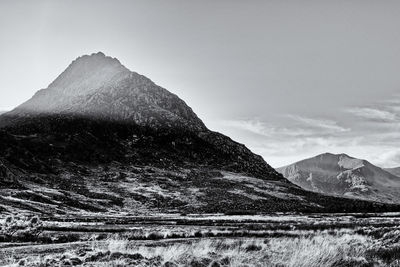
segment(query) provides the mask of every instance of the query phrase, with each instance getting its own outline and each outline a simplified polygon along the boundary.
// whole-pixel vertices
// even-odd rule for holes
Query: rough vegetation
[[[265,266],[310,267],[329,266],[333,267],[348,266],[398,266],[400,257],[398,216],[383,216],[354,214],[343,216],[322,216],[318,218],[312,216],[288,215],[255,217],[249,216],[236,216],[192,217],[187,219],[187,223],[192,222],[192,226],[183,225],[176,221],[174,225],[169,226],[165,223],[154,228],[142,225],[138,230],[128,229],[120,233],[110,233],[102,237],[94,233],[86,238],[85,242],[57,244],[47,245],[37,245],[25,243],[12,247],[0,246],[0,264],[12,266],[192,266],[200,267],[219,266]],[[40,222],[37,218],[27,219],[21,224],[22,218],[9,218],[2,223],[6,225],[19,225],[29,229],[36,228],[38,224],[44,229],[49,227],[49,222]],[[240,232],[239,227],[247,229]],[[281,230],[285,226],[291,229]],[[210,225],[211,220],[215,225]]]
[[[39,236],[42,232],[42,223],[40,219],[36,216],[30,218],[20,217],[8,216],[2,221],[0,221],[0,242],[33,241],[37,241]]]

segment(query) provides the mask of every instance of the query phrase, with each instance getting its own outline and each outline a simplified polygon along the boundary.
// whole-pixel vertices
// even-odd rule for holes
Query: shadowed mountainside
[[[42,213],[105,212],[124,214],[146,214],[150,212],[223,212],[324,211],[369,211],[396,210],[398,207],[363,201],[327,197],[303,190],[287,181],[283,177],[254,161],[253,155],[244,147],[217,133],[209,132],[201,135],[169,129],[160,130],[131,124],[65,116],[61,116],[31,118],[28,122],[6,127],[0,131],[0,156],[2,163],[0,194],[0,208],[9,211],[33,211]]]

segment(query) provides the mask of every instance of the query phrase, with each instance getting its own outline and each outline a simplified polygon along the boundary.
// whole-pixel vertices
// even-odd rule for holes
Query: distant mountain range
[[[276,170],[284,175],[288,180],[305,189],[320,193],[341,196],[392,203],[400,203],[400,182],[399,169],[383,169],[376,166],[365,160],[354,158],[344,154],[335,154],[325,153],[312,158],[306,159],[284,167],[279,168]]]
[[[123,215],[175,212],[230,212],[236,213],[284,211],[315,212],[381,211],[400,210],[400,206],[328,196],[306,191],[290,182],[277,172],[259,156],[254,154],[244,146],[219,133],[210,131],[185,102],[165,89],[153,83],[150,79],[129,70],[116,59],[106,56],[102,52],[80,57],[71,63],[65,71],[45,89],[40,90],[29,100],[13,110],[0,116],[0,212],[33,212],[50,214],[58,214],[90,212],[115,213]]]

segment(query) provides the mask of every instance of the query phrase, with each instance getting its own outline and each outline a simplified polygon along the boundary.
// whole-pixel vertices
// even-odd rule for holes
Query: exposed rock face
[[[106,56],[100,52],[95,54],[82,56],[73,61],[61,75],[45,89],[40,90],[29,100],[7,114],[10,117],[23,117],[41,114],[67,114],[122,121],[133,122],[140,125],[149,125],[155,127],[179,127],[196,130],[206,130],[205,126],[192,110],[180,98],[155,84],[149,79],[125,68],[117,59]]]
[[[321,193],[360,198],[378,201],[400,203],[400,178],[364,160],[353,158],[345,154],[334,155],[334,154],[327,153],[283,167],[276,169],[281,173],[289,180],[305,189]]]

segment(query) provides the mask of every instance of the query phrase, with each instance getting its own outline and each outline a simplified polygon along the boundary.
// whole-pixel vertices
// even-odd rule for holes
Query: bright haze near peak
[[[400,167],[400,151],[398,144],[400,125],[400,32],[400,1],[294,1],[56,1],[20,1],[2,0],[0,4],[0,73],[0,111],[9,110],[30,98],[37,91],[46,87],[77,57],[99,51],[116,58],[129,69],[144,75],[183,99],[212,130],[219,131],[246,145],[273,166],[278,167],[325,152],[342,153],[364,159],[383,167]]]

